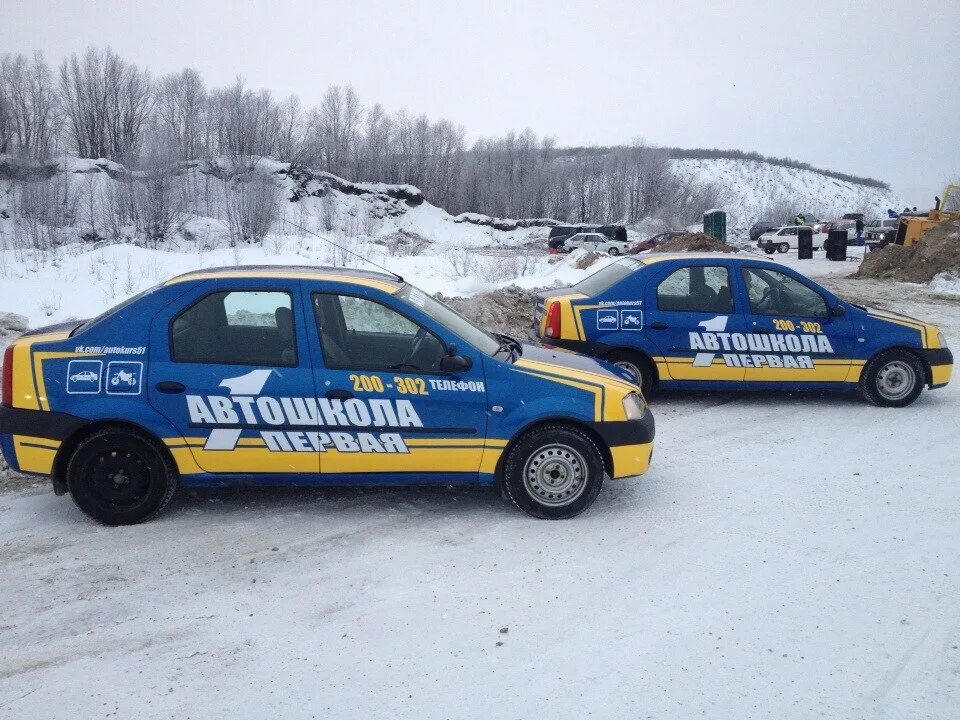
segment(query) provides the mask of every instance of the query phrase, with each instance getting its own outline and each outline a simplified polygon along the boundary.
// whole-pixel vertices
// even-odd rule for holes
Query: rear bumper
[[[592,427],[602,439],[609,449],[613,463],[612,477],[619,478],[641,475],[648,469],[652,453],[655,434],[655,422],[652,414],[647,407],[642,418],[635,420],[593,423]]]
[[[937,349],[929,349],[921,351],[931,370],[931,374],[929,386],[932,389],[943,387],[948,384],[952,373],[953,363],[953,356],[951,351],[947,348],[941,348]]]
[[[83,419],[64,413],[52,412],[0,406],[0,450],[9,466],[16,471],[31,474],[48,475],[52,472],[54,460],[62,442],[87,422]]]

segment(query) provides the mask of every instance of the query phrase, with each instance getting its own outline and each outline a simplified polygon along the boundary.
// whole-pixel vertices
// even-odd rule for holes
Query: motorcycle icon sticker
[[[69,394],[98,394],[101,390],[101,378],[103,365],[101,360],[72,360],[68,363],[66,391]]]
[[[627,309],[622,309],[620,312],[620,327],[624,330],[641,330],[643,327],[643,314],[641,310]]]
[[[617,330],[619,326],[618,310],[614,309],[601,309],[597,311],[597,328],[601,330]]]
[[[143,363],[135,361],[112,361],[107,364],[106,381],[106,393],[113,395],[139,395],[141,391],[141,383],[143,367]]]

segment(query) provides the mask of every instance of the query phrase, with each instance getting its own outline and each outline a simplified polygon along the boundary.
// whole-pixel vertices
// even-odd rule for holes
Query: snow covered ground
[[[815,171],[781,166],[761,161],[717,158],[713,159],[673,159],[670,164],[674,172],[687,183],[711,183],[721,188],[725,195],[724,209],[728,210],[728,229],[737,234],[745,234],[749,225],[758,220],[786,220],[798,212],[807,212],[809,221],[835,219],[848,212],[864,212],[869,217],[886,217],[888,207],[898,211],[903,205],[902,198],[890,191],[857,184],[826,176]],[[819,212],[820,217],[809,217]]]
[[[576,520],[550,523],[520,516],[491,492],[450,488],[223,492],[181,496],[162,518],[138,527],[110,529],[97,526],[45,487],[0,494],[0,718],[416,717],[783,718],[954,718],[960,703],[960,461],[957,419],[960,383],[955,382],[903,410],[876,409],[853,397],[769,395],[660,395],[653,400],[659,435],[651,471],[642,478],[608,483],[593,509]],[[130,247],[113,247],[96,257],[66,255],[59,269],[38,268],[40,281],[9,273],[0,279],[0,308],[22,312],[34,323],[98,310],[116,267],[121,296],[127,271],[146,282],[168,275],[173,266]],[[844,279],[855,265],[780,256],[839,292],[940,323],[949,340],[960,338],[960,305],[919,286]],[[399,270],[429,290],[472,289],[433,270],[446,258],[418,258]],[[567,283],[582,271],[540,258],[527,278],[540,284],[552,274]],[[50,316],[37,306],[42,288],[57,288],[64,297]],[[233,264],[211,253],[204,264]]]

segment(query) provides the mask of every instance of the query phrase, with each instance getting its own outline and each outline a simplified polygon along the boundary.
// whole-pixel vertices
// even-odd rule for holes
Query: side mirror
[[[843,317],[845,314],[845,308],[841,305],[837,305],[832,309],[831,314],[834,317]]]
[[[439,366],[441,371],[447,373],[458,373],[468,371],[472,366],[472,361],[470,358],[454,354],[450,354],[441,358]]]

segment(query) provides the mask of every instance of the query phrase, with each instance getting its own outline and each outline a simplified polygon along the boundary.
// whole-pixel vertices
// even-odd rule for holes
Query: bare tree
[[[149,148],[140,171],[130,179],[135,206],[134,217],[137,222],[137,231],[148,247],[156,248],[182,221],[184,201],[173,156],[169,147],[158,146]]]
[[[192,160],[200,158],[207,154],[208,149],[203,131],[208,101],[206,89],[202,79],[196,70],[188,68],[178,73],[167,75],[160,79],[157,85],[156,104],[156,116],[158,127],[173,147],[178,160]]]
[[[241,242],[262,242],[279,217],[279,195],[277,186],[271,177],[255,172],[243,177],[239,177],[223,183],[224,199],[224,206],[232,240],[235,245]]]
[[[303,159],[305,151],[305,143],[306,121],[299,97],[295,95],[291,95],[278,105],[278,119],[274,153],[277,159],[288,162],[295,162]]]
[[[74,54],[60,65],[60,95],[76,151],[82,156],[95,158],[104,157],[127,163],[136,158],[144,138],[144,131],[153,110],[153,89],[148,73],[123,60],[109,48],[102,51],[90,47],[81,58]]]
[[[354,160],[363,112],[358,96],[351,86],[332,86],[326,92],[319,107],[310,112],[309,137],[317,159],[325,170],[338,175],[347,174],[351,168],[350,163]]]
[[[37,52],[30,61],[23,55],[4,55],[0,63],[0,152],[11,152],[36,158],[47,158],[56,151],[57,129],[55,114],[57,103],[51,72],[42,54]]]

